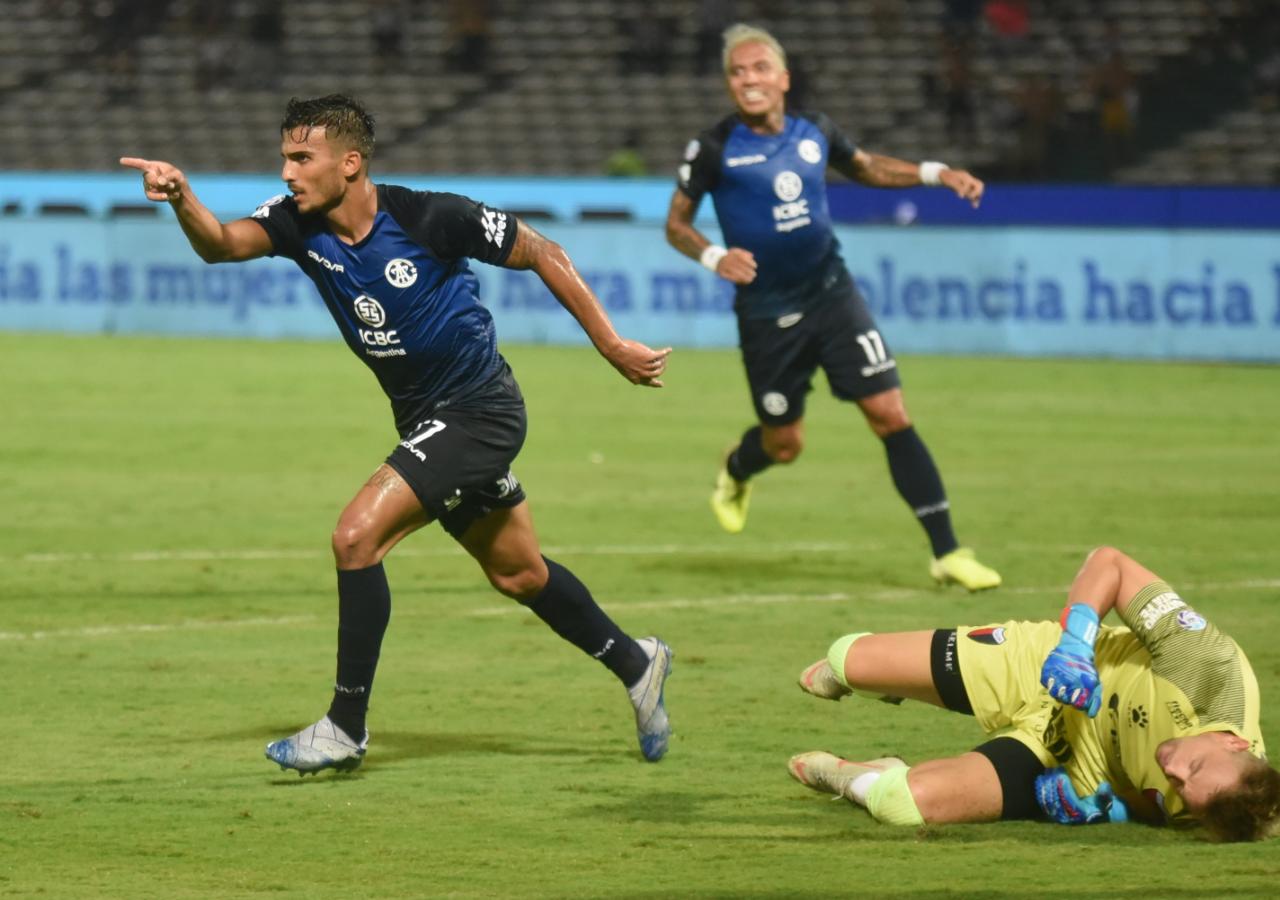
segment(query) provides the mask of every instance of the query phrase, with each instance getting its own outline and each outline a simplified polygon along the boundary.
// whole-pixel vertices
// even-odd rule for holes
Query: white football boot
[[[902,759],[895,757],[885,757],[862,762],[849,761],[825,751],[811,751],[792,756],[788,763],[788,769],[793,778],[812,789],[845,797],[858,803],[848,791],[853,781],[861,775],[871,772],[880,772],[907,766]]]
[[[671,669],[673,650],[659,638],[650,636],[636,640],[651,661],[639,681],[628,689],[628,695],[635,712],[637,738],[644,758],[652,763],[660,760],[667,752],[671,729],[664,702],[664,686]]]
[[[367,730],[358,744],[327,716],[291,736],[268,744],[265,751],[267,758],[280,765],[281,769],[296,769],[300,775],[313,774],[327,768],[348,771],[356,769],[361,763],[366,751],[369,736]]]

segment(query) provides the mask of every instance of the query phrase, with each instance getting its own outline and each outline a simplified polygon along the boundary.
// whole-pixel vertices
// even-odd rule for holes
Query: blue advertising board
[[[1280,362],[1280,241],[1270,232],[1217,230],[911,227],[843,226],[838,229],[845,257],[888,340],[897,352],[1093,356]],[[18,330],[321,338],[337,337],[334,326],[310,283],[291,262],[275,258],[215,267],[200,262],[172,220],[8,218],[0,221],[0,329]],[[732,286],[670,249],[657,225],[549,224],[542,230],[565,246],[623,334],[653,344],[699,348],[736,345]],[[504,342],[583,343],[579,327],[531,273],[474,265]]]

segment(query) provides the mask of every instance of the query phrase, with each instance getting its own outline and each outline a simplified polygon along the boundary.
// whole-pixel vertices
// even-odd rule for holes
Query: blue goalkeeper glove
[[[1115,795],[1109,783],[1103,781],[1095,794],[1084,798],[1078,797],[1070,780],[1063,769],[1055,767],[1036,778],[1035,785],[1037,803],[1050,819],[1061,824],[1091,824],[1127,822],[1129,818],[1128,808],[1124,801]]]
[[[1064,704],[1086,711],[1089,717],[1094,717],[1099,710],[1102,698],[1098,674],[1094,662],[1094,646],[1099,626],[1099,619],[1096,613],[1086,605],[1077,603],[1064,610],[1061,623],[1063,632],[1058,644],[1045,660],[1039,680],[1053,698]]]

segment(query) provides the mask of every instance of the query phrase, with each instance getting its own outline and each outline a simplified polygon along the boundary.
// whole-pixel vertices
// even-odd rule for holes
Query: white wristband
[[[941,172],[949,168],[946,164],[935,161],[926,161],[919,164],[919,176],[922,183],[927,186],[939,186],[942,184],[940,176]]]
[[[723,258],[727,255],[728,251],[725,247],[714,244],[709,244],[702,252],[699,259],[700,264],[712,272],[716,272],[718,265]]]

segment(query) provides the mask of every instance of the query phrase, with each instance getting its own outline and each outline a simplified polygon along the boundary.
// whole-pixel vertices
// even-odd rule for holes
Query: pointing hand
[[[120,158],[121,165],[142,171],[144,192],[148,199],[157,202],[177,199],[181,196],[186,184],[185,175],[178,169],[167,162],[128,157]]]

